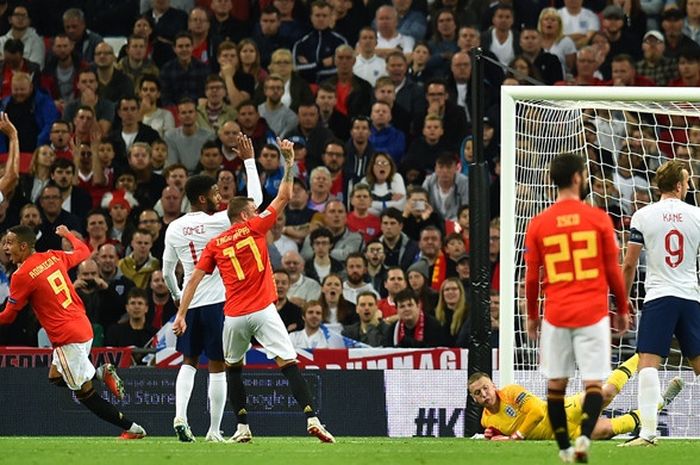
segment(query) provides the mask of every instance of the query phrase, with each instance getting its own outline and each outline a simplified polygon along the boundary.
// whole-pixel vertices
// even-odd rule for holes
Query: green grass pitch
[[[458,464],[479,465],[536,465],[560,463],[554,442],[489,442],[485,440],[413,438],[400,439],[340,437],[337,444],[322,444],[313,438],[301,437],[255,437],[253,442],[248,444],[215,444],[202,441],[192,444],[179,443],[174,437],[151,437],[137,441],[120,441],[115,438],[97,437],[2,437],[0,441],[0,465],[22,464],[79,465],[83,464],[116,465],[159,465],[163,464],[214,465],[224,464],[259,465],[413,465],[454,465]],[[700,441],[684,440],[667,440],[652,448],[618,448],[619,441],[594,442],[589,463],[621,465],[692,463],[700,454]]]

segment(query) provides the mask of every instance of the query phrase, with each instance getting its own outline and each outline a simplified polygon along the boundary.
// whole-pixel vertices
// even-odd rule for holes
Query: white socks
[[[221,428],[221,423],[227,398],[227,387],[226,372],[221,372],[219,373],[209,373],[209,379],[208,394],[210,413],[210,424],[209,431],[219,433]]]
[[[186,364],[182,364],[177,376],[175,389],[176,399],[175,403],[176,407],[175,417],[183,419],[187,423],[187,408],[193,389],[196,372],[196,368]]]
[[[638,385],[638,404],[640,412],[640,418],[641,426],[640,437],[650,440],[656,437],[658,418],[658,401],[661,396],[661,392],[658,370],[655,368],[648,367],[640,370],[638,374],[639,378]]]

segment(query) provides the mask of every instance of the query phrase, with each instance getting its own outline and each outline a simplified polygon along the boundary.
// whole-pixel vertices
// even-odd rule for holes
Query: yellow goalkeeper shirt
[[[555,438],[548,418],[546,401],[539,398],[519,385],[508,385],[496,391],[500,401],[498,413],[492,413],[484,408],[481,421],[483,428],[493,427],[497,429],[504,435],[511,435],[518,430],[526,440],[551,440]],[[576,437],[579,433],[581,414],[581,393],[566,397],[565,405],[567,416],[569,437]]]

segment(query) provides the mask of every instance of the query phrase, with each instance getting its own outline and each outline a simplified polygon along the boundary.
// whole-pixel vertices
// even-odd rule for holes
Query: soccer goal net
[[[700,99],[693,89],[521,86],[503,86],[502,91],[501,199],[500,296],[501,307],[498,378],[501,385],[517,381],[539,394],[545,393],[545,381],[538,370],[538,344],[527,340],[526,329],[524,238],[529,219],[553,203],[556,193],[548,178],[548,164],[558,153],[569,152],[581,154],[586,162],[585,201],[606,210],[613,221],[620,246],[623,251],[629,234],[629,220],[635,211],[658,197],[653,181],[656,168],[667,159],[675,158],[686,161],[691,178],[691,187],[688,200],[697,203],[700,197]],[[681,375],[687,386],[670,407],[666,408],[658,418],[661,435],[700,437],[700,388],[674,340],[670,355],[660,371],[662,390],[674,376]],[[632,293],[633,314],[630,331],[622,338],[613,336],[613,366],[633,355],[636,347],[636,330],[644,292],[645,259],[642,255]],[[606,413],[616,415],[637,407],[637,380],[633,377]],[[580,388],[580,380],[570,384],[569,394]]]

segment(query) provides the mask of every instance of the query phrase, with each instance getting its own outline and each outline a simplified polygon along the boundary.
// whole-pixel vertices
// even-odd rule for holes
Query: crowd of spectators
[[[283,174],[276,137],[289,138],[295,149],[293,198],[268,238],[281,316],[297,343],[320,348],[344,343],[341,335],[372,346],[467,346],[469,342],[469,166],[473,152],[471,103],[472,49],[481,46],[488,61],[481,90],[485,93],[484,145],[492,179],[489,255],[494,293],[498,290],[500,226],[498,196],[501,157],[499,143],[500,85],[700,86],[700,0],[525,0],[494,2],[486,0],[136,0],[0,1],[1,108],[18,128],[20,147],[28,159],[19,185],[0,207],[0,232],[17,223],[31,226],[38,234],[37,251],[64,247],[54,228],[62,223],[82,236],[94,255],[77,269],[74,282],[95,328],[95,345],[143,345],[176,311],[160,272],[164,235],[169,223],[190,209],[183,189],[188,176],[203,173],[216,178],[225,205],[233,196],[246,194],[245,170],[237,153],[236,136],[241,131],[253,140],[265,204],[275,196]],[[29,311],[12,326],[0,329],[0,345],[37,345],[43,338]],[[11,265],[0,250],[0,302],[6,298]],[[498,304],[492,308],[492,330],[498,334]],[[7,141],[0,137],[0,152],[6,151]]]

